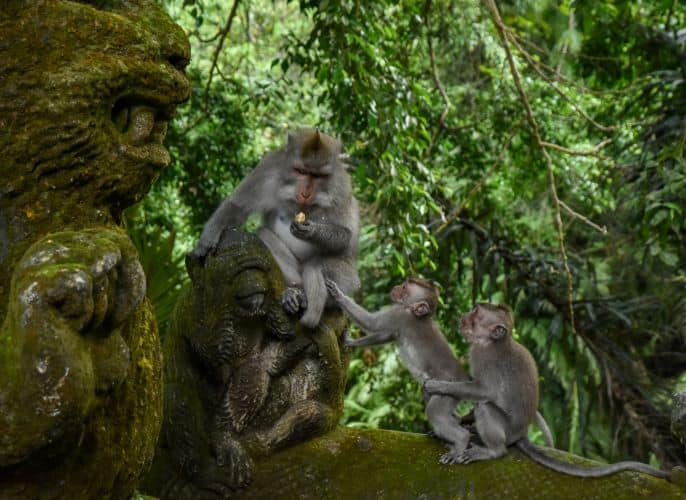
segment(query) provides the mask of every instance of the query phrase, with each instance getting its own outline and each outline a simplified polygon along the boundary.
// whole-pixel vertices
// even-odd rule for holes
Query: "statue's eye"
[[[254,268],[249,268],[239,274],[234,279],[234,299],[238,306],[244,311],[251,314],[259,313],[265,303],[267,290],[269,289],[269,283],[267,275],[263,270]]]
[[[247,312],[254,313],[261,309],[264,303],[266,293],[263,291],[256,291],[252,293],[242,293],[236,294],[235,299],[239,306]]]

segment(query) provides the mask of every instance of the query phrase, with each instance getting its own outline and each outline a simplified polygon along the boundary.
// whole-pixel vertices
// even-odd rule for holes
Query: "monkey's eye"
[[[294,166],[294,171],[300,175],[308,175],[308,172],[301,167],[296,166],[295,168]]]

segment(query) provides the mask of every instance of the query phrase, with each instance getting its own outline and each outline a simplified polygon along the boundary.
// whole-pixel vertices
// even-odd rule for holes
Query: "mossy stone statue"
[[[150,477],[143,485],[143,491],[171,499],[226,498],[238,493],[250,483],[254,460],[333,429],[341,413],[348,356],[342,348],[342,333],[347,323],[340,311],[328,311],[316,329],[303,328],[296,317],[284,314],[280,298],[285,287],[281,272],[268,250],[257,236],[229,229],[223,235],[217,250],[202,261],[188,255],[187,266],[191,281],[176,306],[171,326],[164,340],[164,371],[165,391],[164,422],[158,450]]]
[[[0,499],[54,498],[128,498],[151,461],[161,422],[161,360],[157,327],[145,293],[145,279],[135,249],[120,224],[122,210],[143,197],[161,168],[170,161],[162,144],[169,115],[189,94],[189,85],[183,73],[190,51],[185,35],[152,0],[64,1],[8,0],[0,10],[0,220]]]

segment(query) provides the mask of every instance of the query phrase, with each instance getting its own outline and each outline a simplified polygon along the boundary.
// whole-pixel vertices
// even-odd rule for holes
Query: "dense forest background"
[[[193,58],[189,70],[194,89],[192,99],[180,110],[168,136],[174,164],[163,172],[148,199],[128,213],[128,225],[148,273],[148,290],[163,330],[186,275],[182,261],[209,215],[267,150],[283,145],[288,130],[314,125],[342,139],[355,160],[353,179],[363,216],[359,267],[363,285],[361,300],[371,310],[385,303],[391,286],[410,273],[433,279],[443,287],[439,321],[459,357],[467,352],[457,328],[457,318],[476,301],[508,302],[516,311],[516,337],[534,353],[541,375],[542,411],[553,428],[558,447],[607,462],[630,458],[668,467],[685,457],[683,449],[669,432],[671,393],[686,386],[686,175],[684,152],[686,141],[686,8],[679,0],[500,0],[403,0],[399,1],[165,0],[161,3],[190,36]],[[354,352],[342,424],[426,432],[421,389],[399,362],[393,347]]]

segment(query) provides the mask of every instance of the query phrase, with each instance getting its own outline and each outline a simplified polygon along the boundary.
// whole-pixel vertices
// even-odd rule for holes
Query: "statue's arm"
[[[11,282],[6,314],[0,332],[0,459],[0,466],[15,464],[25,459],[34,451],[72,432],[78,437],[84,419],[98,404],[99,395],[121,383],[128,373],[129,351],[120,331],[121,326],[143,299],[145,292],[145,279],[134,248],[125,232],[93,229],[76,232],[54,233],[31,246],[15,267]]]

